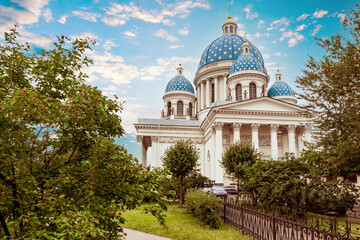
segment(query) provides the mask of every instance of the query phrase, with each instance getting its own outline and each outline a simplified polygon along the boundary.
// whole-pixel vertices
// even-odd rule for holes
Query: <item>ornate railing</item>
[[[346,220],[342,221],[329,218],[323,222],[318,217],[301,223],[276,216],[272,214],[263,213],[253,209],[239,205],[233,202],[225,200],[220,211],[221,217],[227,222],[240,229],[245,233],[259,240],[339,240],[360,240],[360,224],[350,222]]]

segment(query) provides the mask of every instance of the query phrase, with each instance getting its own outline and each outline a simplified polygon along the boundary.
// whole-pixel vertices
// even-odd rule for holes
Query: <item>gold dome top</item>
[[[180,63],[177,69],[183,69],[183,67],[181,65]]]
[[[228,16],[228,18],[224,23],[224,24],[231,23],[236,24],[235,21],[230,17],[232,16]]]

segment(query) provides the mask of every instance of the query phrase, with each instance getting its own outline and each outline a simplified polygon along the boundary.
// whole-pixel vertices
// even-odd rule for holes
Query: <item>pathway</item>
[[[124,232],[127,233],[126,240],[172,240],[169,238],[162,237],[155,235],[146,233],[138,231],[137,231],[130,229],[124,228]]]

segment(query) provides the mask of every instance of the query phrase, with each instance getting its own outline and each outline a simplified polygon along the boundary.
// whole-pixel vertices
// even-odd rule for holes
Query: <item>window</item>
[[[229,33],[228,32],[228,27],[225,27],[225,34]]]
[[[192,117],[192,103],[189,103],[189,116]]]
[[[246,47],[245,52],[246,53],[248,53],[248,49]]]
[[[215,99],[215,92],[214,83],[212,83],[211,86],[211,103],[214,103]]]
[[[167,107],[167,115],[170,116],[171,114],[171,102],[168,102]]]
[[[233,26],[230,26],[230,33],[233,33]]]
[[[249,87],[250,95],[250,99],[252,99],[256,98],[257,94],[256,96],[256,87],[255,83],[250,83]]]
[[[183,103],[184,102],[181,101],[177,102],[177,115],[183,115]]]
[[[265,87],[266,86],[262,85],[262,95],[264,98],[265,94]]]
[[[236,92],[236,101],[238,101],[242,100],[242,88],[241,84],[237,84],[239,85],[236,85],[236,90],[235,88]]]

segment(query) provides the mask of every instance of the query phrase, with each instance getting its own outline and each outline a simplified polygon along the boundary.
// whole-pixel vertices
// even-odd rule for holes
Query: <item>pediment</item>
[[[221,110],[232,110],[237,111],[235,110],[251,111],[274,112],[303,112],[304,110],[298,106],[294,104],[288,103],[284,101],[279,100],[270,98],[271,97],[263,97],[261,98],[247,100],[239,102],[234,102],[215,107],[214,109]]]

